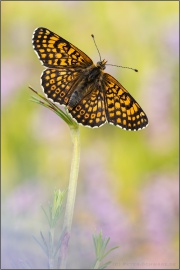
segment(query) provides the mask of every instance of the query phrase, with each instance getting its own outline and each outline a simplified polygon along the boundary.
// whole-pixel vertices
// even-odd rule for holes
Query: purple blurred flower
[[[36,109],[32,115],[31,123],[30,123],[32,130],[33,136],[34,134],[35,139],[40,141],[45,140],[48,145],[50,145],[55,143],[59,143],[64,139],[65,133],[65,129],[68,133],[68,130],[66,126],[62,120],[56,115],[50,111],[41,107],[39,110],[38,115]],[[38,106],[34,103],[32,103],[32,106]],[[61,109],[63,109],[62,107],[61,105]]]
[[[32,180],[31,182],[27,182],[16,187],[9,195],[6,199],[3,204],[4,205],[3,209],[5,209],[7,214],[10,210],[10,212],[12,216],[16,216],[26,214],[26,215],[32,213],[37,210],[37,205],[40,205],[42,202],[46,197],[45,193],[46,193],[42,186],[39,185]]]
[[[162,32],[161,39],[161,43],[165,45],[165,47],[164,45],[165,50],[162,50],[162,55],[165,57],[169,57],[170,62],[169,60],[168,64],[174,63],[174,60],[177,64],[178,63],[179,55],[179,22],[174,20],[172,21],[173,20],[169,21],[165,27],[163,27],[164,31]]]
[[[178,97],[178,73],[179,45],[179,39],[178,35],[179,23],[176,21],[167,21],[166,25],[162,29],[159,33],[159,37],[154,43],[154,50],[156,50],[157,56],[156,62],[152,66],[142,78],[142,84],[141,88],[144,96],[144,100],[148,102],[145,104],[146,112],[149,119],[148,134],[150,142],[154,149],[158,151],[163,148],[167,150],[172,147],[172,144],[174,144],[175,136],[175,123],[174,114],[179,111],[177,110],[178,104],[176,100],[176,94]]]
[[[156,175],[141,191],[141,202],[142,218],[143,226],[145,230],[144,232],[144,236],[147,240],[149,242],[153,244],[159,243],[160,244],[166,243],[171,240],[173,235],[178,232],[178,200],[179,202],[178,195],[178,179],[174,176],[168,175],[170,176],[164,175]]]
[[[32,234],[38,234],[40,229],[42,229],[42,225],[39,221],[40,219],[40,215],[42,212],[40,208],[42,202],[47,200],[46,192],[43,187],[39,185],[34,183],[32,179],[28,182],[27,182],[16,187],[13,191],[9,193],[8,197],[2,202],[2,262],[1,266],[5,269],[36,269],[41,268],[46,269],[45,266],[46,262],[42,251],[35,242],[32,237]],[[39,225],[38,229],[36,227]]]
[[[22,60],[18,58],[19,59],[14,59],[14,62],[12,59],[6,60],[2,62],[2,83],[1,87],[2,99],[2,104],[6,103],[7,102],[12,102],[14,99],[14,95],[17,95],[17,91],[19,91],[19,88],[23,86],[25,83],[26,81],[26,86],[27,88],[27,84],[26,80],[28,79],[28,75],[29,73],[28,69],[25,65],[24,62],[20,62],[24,60],[22,58]]]
[[[86,206],[87,211],[91,212],[92,217],[96,218],[96,224],[99,223],[98,228],[96,228],[98,232],[102,229],[103,235],[111,238],[111,244],[114,245],[123,244],[125,250],[131,236],[130,223],[127,212],[123,208],[118,202],[114,195],[108,182],[113,181],[114,176],[109,173],[105,170],[107,162],[104,158],[106,156],[100,146],[100,141],[98,144],[98,148],[101,153],[97,153],[97,151],[93,150],[86,151],[86,157],[82,158],[83,162],[82,167],[85,168],[86,173],[84,177],[82,176],[80,177],[85,179],[85,187],[89,191],[85,192],[85,198],[81,198],[84,202]]]

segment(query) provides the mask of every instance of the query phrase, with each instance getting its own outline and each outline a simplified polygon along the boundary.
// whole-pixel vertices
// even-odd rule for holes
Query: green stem
[[[50,243],[49,258],[49,269],[54,269],[54,227],[52,228],[50,228],[50,233],[49,231],[50,235]]]
[[[100,261],[98,259],[95,264],[94,269],[99,269]]]
[[[68,245],[71,232],[72,220],[73,216],[74,208],[76,193],[77,184],[79,167],[80,153],[80,146],[79,129],[78,127],[74,128],[75,127],[70,127],[71,137],[73,145],[73,149],[71,167],[69,183],[67,198],[63,227],[64,235],[64,242],[63,246],[61,250],[61,256],[60,269],[66,269],[67,257]]]

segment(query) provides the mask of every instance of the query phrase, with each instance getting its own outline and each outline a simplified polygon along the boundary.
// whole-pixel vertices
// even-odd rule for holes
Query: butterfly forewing
[[[51,67],[61,68],[68,67],[66,68],[73,67],[85,68],[88,66],[93,64],[92,60],[84,53],[69,42],[64,39],[56,34],[45,28],[40,27],[35,30],[33,36],[33,45],[34,49],[37,53],[39,58],[42,62],[44,66]]]
[[[99,62],[96,67],[88,56],[72,44],[56,34],[45,28],[41,27],[35,30],[33,34],[33,47],[43,65],[48,68],[42,72],[41,83],[44,91],[47,97],[61,105],[66,105],[71,116],[79,123],[85,126],[92,127],[99,127],[108,122],[127,130],[136,130],[144,128],[148,123],[147,117],[139,105],[123,86],[110,75],[103,72],[106,61],[104,60]]]

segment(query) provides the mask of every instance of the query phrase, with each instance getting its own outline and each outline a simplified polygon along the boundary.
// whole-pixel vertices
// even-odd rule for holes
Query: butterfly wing
[[[41,76],[41,83],[43,90],[47,97],[51,99],[53,102],[57,102],[61,105],[67,105],[70,97],[73,91],[73,85],[79,77],[79,73],[77,72],[73,69],[53,69],[49,68],[45,70],[44,70]]]
[[[89,87],[88,91],[86,88],[85,91],[90,94],[88,94],[79,102],[77,106],[76,105],[73,109],[69,109],[69,112],[74,119],[76,119],[76,121],[84,126],[93,127],[91,128],[99,127],[106,123],[106,119],[105,108],[103,92],[95,86],[94,82],[87,87]]]
[[[115,125],[127,130],[133,130],[135,131],[144,128],[148,125],[148,119],[146,115],[140,106],[124,87],[114,78],[110,75],[106,73],[104,73],[102,83],[104,94],[105,102],[105,106],[107,121],[111,124]]]
[[[85,87],[89,88],[83,90],[88,94],[84,96],[76,106],[72,108],[69,108],[69,112],[74,119],[79,123],[85,126],[94,127],[98,127],[102,125],[106,122],[105,108],[104,101],[103,92],[96,88],[94,83],[92,83]],[[44,70],[41,78],[42,84],[43,89],[47,97],[53,101],[62,105],[68,105],[69,100],[74,90],[73,85],[78,79],[79,75],[74,69],[63,70],[53,69]]]
[[[72,44],[58,35],[47,29],[42,27],[35,29],[32,40],[33,47],[38,56],[38,57],[43,65],[50,68],[69,68],[74,67],[78,68],[83,69],[93,64],[92,60],[83,52]]]
[[[56,34],[49,30],[45,28],[40,27],[34,31],[32,41],[33,47],[39,58],[44,66],[49,67],[45,70],[44,70],[41,76],[41,84],[45,94],[49,98],[53,101],[58,103],[62,105],[67,105],[74,88],[72,86],[76,83],[80,76],[89,66],[93,64],[92,60],[84,53],[72,44]]]

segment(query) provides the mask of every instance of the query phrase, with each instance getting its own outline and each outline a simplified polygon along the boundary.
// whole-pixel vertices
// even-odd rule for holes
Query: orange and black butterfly
[[[72,44],[56,34],[45,28],[41,27],[34,30],[32,42],[34,49],[42,63],[46,68],[43,72],[41,78],[42,87],[47,97],[53,101],[61,105],[65,105],[71,115],[78,123],[92,128],[101,126],[107,122],[114,125],[122,128],[126,130],[139,130],[144,128],[148,125],[148,120],[146,115],[140,106],[122,85],[114,78],[110,75],[104,72],[107,60],[100,61],[95,65],[89,57],[83,52]]]

